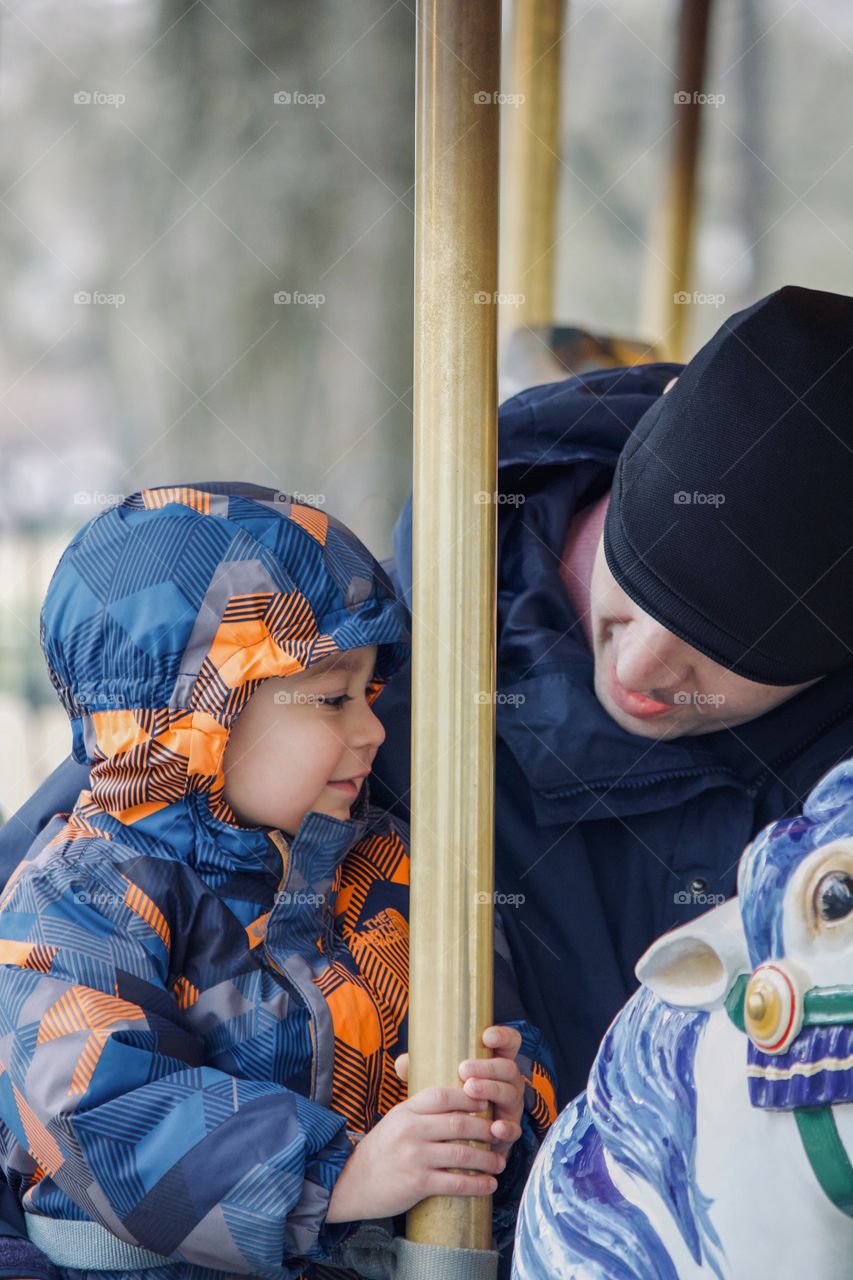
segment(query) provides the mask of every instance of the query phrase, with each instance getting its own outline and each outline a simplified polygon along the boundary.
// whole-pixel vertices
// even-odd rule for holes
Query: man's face
[[[613,719],[624,729],[638,735],[657,739],[704,734],[750,721],[786,701],[815,681],[790,686],[766,685],[738,676],[690,646],[643,611],[622,589],[608,569],[601,536],[592,571],[590,612],[594,647],[596,696]]]
[[[601,535],[592,572],[590,613],[592,625],[595,663],[595,689],[597,697],[614,720],[629,732],[656,739],[704,734],[750,721],[793,697],[816,680],[790,686],[766,685],[738,676],[675,636],[641,609],[620,587],[608,568]],[[672,378],[663,390],[666,395],[678,379]]]

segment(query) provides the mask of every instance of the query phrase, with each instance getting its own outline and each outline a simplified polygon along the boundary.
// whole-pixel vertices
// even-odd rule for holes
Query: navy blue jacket
[[[853,750],[853,666],[825,679],[765,715],[727,731],[660,742],[627,733],[606,713],[593,692],[593,662],[557,569],[567,527],[576,511],[609,490],[614,466],[634,424],[680,366],[662,364],[600,372],[522,392],[500,409],[500,492],[524,495],[524,503],[499,505],[498,658],[496,853],[496,887],[527,1014],[541,1028],[554,1051],[562,1104],[582,1088],[598,1044],[611,1019],[636,987],[633,965],[655,936],[707,909],[709,895],[734,893],[737,861],[744,845],[764,824],[800,809],[803,798],[822,774]],[[404,670],[375,704],[388,734],[371,778],[372,800],[408,817],[410,712],[408,678]],[[85,769],[68,759],[0,833],[0,875],[4,880],[49,816],[70,809],[87,777]],[[394,533],[396,585],[411,602],[411,508],[407,502]],[[0,1277],[14,1273],[5,1267],[0,1240]]]
[[[637,420],[681,365],[660,364],[595,373],[527,390],[506,403],[500,412],[499,485],[503,495],[524,494],[524,503],[499,505],[498,564],[498,682],[496,768],[496,886],[527,1016],[542,1030],[554,1053],[561,1105],[583,1088],[597,1047],[609,1023],[637,986],[633,970],[640,955],[659,934],[709,909],[711,895],[735,893],[737,862],[744,846],[761,827],[801,808],[802,800],[824,772],[853,751],[853,666],[824,679],[754,721],[701,736],[659,742],[626,732],[606,713],[593,691],[593,660],[558,572],[567,526],[575,512],[609,490],[618,456]],[[379,755],[372,799],[404,814],[409,774],[409,695],[404,671],[376,704],[388,735]],[[394,533],[397,585],[411,606],[411,502],[403,510]]]

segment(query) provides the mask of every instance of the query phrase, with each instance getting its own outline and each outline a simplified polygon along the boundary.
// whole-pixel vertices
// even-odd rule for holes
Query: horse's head
[[[830,1025],[833,1008],[840,1024],[853,1019],[853,761],[846,761],[827,774],[808,797],[801,816],[770,824],[745,850],[739,866],[738,898],[663,936],[649,948],[636,967],[639,980],[670,1005],[712,1011],[727,1003],[735,1014],[739,987],[745,1027],[751,1041],[765,1054],[782,1054],[795,1042],[803,1026]],[[816,992],[850,986],[850,1001],[838,1000],[824,1008],[819,1020],[808,1015],[816,1006]]]
[[[739,869],[737,898],[659,939],[644,955],[635,970],[641,982],[663,1001],[680,1008],[724,1012],[749,1039],[745,1066],[752,1106],[793,1111],[810,1161],[824,1189],[847,1213],[853,1213],[853,1168],[840,1143],[832,1111],[833,1104],[853,1102],[853,760],[838,765],[819,782],[804,805],[802,815],[767,826],[744,851]]]

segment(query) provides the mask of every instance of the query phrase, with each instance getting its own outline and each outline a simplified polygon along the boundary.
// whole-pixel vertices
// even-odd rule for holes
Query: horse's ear
[[[637,964],[635,972],[640,982],[661,999],[677,1007],[709,1010],[720,1007],[737,975],[751,970],[737,899],[733,898],[696,919],[665,934],[646,951]]]

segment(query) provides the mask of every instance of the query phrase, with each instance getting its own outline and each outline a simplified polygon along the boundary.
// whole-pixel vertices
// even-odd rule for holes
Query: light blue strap
[[[41,1215],[26,1213],[25,1218],[29,1238],[56,1266],[83,1270],[124,1271],[161,1267],[177,1260],[125,1242],[96,1222],[54,1219]]]
[[[367,1280],[495,1280],[497,1273],[498,1253],[490,1251],[461,1249],[414,1243],[400,1237],[395,1237],[376,1221],[364,1224],[320,1264],[321,1267],[349,1269]]]
[[[490,1251],[468,1250],[417,1244],[395,1237],[377,1224],[364,1224],[323,1262],[322,1266],[347,1268],[371,1280],[496,1280],[498,1254]],[[44,1216],[25,1214],[29,1238],[56,1266],[82,1270],[105,1271],[146,1270],[181,1261],[126,1243],[96,1222],[52,1219]]]

